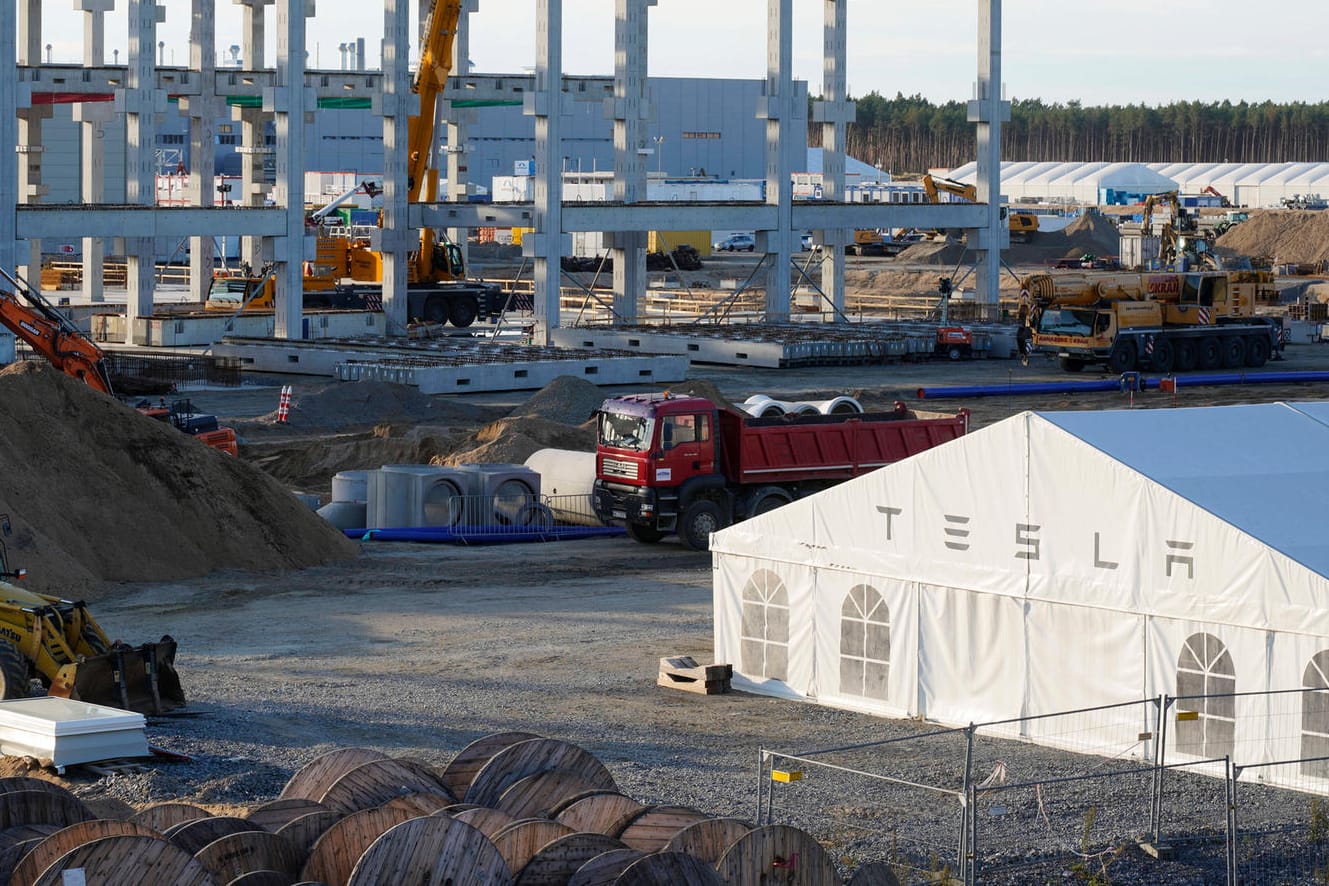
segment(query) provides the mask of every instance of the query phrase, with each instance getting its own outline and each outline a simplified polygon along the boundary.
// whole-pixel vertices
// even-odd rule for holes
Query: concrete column
[[[561,207],[562,197],[561,153],[562,73],[562,0],[537,0],[536,23],[536,61],[533,91],[525,97],[525,113],[535,117],[536,167],[534,203],[534,233],[523,239],[523,252],[534,259],[534,296],[535,330],[533,344],[548,345],[551,330],[560,326],[560,304],[562,237]]]
[[[384,141],[384,185],[382,209],[383,217],[379,247],[383,256],[383,299],[388,334],[403,334],[409,320],[408,287],[409,252],[419,245],[411,243],[407,204],[409,125],[412,100],[407,52],[409,41],[409,0],[385,0],[384,12],[383,71],[383,92],[380,99]]]
[[[83,203],[98,204],[105,201],[105,125],[114,119],[114,105],[104,101],[73,104],[73,119],[80,124],[81,150],[80,194]],[[114,9],[114,0],[78,0],[77,8],[84,13],[83,63],[86,68],[99,67],[105,63],[105,14]],[[83,237],[82,242],[82,295],[90,303],[105,302],[104,283],[104,264],[105,244],[103,238]]]
[[[831,202],[843,202],[846,196],[845,167],[846,126],[855,120],[856,104],[848,101],[846,70],[847,0],[824,0],[824,19],[823,100],[816,102],[813,109],[814,121],[821,124],[823,161],[822,166],[822,191],[824,199]],[[837,320],[843,314],[845,303],[845,246],[848,239],[847,231],[843,228],[814,232],[814,240],[822,245],[821,286],[826,297],[832,302]]]
[[[37,204],[49,189],[42,183],[42,120],[52,117],[51,106],[34,107],[29,104],[17,110],[18,122],[16,147],[18,163],[19,204]],[[18,65],[37,66],[42,64],[42,10],[40,0],[22,0],[19,4],[18,37]],[[42,254],[40,240],[30,240],[18,249],[19,274],[39,288]]]
[[[614,98],[606,100],[606,109],[613,122],[615,157],[613,195],[615,202],[638,203],[647,198],[646,124],[652,116],[648,89],[648,7],[656,6],[656,0],[615,0],[615,65]],[[611,232],[615,313],[634,322],[638,314],[638,298],[646,289],[648,277],[646,267],[646,233],[641,231]]]
[[[977,0],[978,31],[978,70],[975,97],[968,103],[968,120],[976,124],[977,136],[976,176],[977,200],[988,205],[986,225],[975,232],[977,259],[976,291],[979,303],[995,308],[999,302],[1000,252],[1009,246],[1009,230],[1002,211],[1000,183],[1001,167],[1001,123],[1010,119],[1010,102],[1002,100],[1001,59],[1001,0]]]
[[[9,273],[15,269],[18,250],[17,235],[17,193],[13,187],[0,187],[0,267]],[[0,77],[0,145],[17,144],[17,118],[14,110],[18,107],[19,90],[16,76]],[[14,3],[0,2],[0,71],[14,72],[17,64],[17,8]],[[16,182],[18,178],[17,153],[0,149],[0,182]]]
[[[200,80],[200,94],[196,97],[181,97],[179,109],[190,117],[190,157],[188,199],[193,206],[206,207],[215,206],[214,191],[216,148],[216,118],[225,105],[214,93],[216,65],[216,0],[192,0],[190,39],[190,69]],[[214,245],[212,237],[192,236],[190,240],[190,289],[192,299],[200,303],[207,298],[214,269]]]
[[[265,144],[265,124],[271,118],[269,113],[256,108],[232,108],[232,119],[241,124],[241,144],[238,151],[241,155],[241,205],[261,208],[264,204],[267,187],[264,172],[265,159],[273,152]],[[253,71],[265,68],[265,16],[267,9],[276,0],[232,0],[233,5],[242,6],[242,61],[244,69]],[[241,259],[256,272],[272,259],[272,242],[260,237],[246,236],[241,241]]]
[[[757,232],[757,244],[767,255],[765,312],[767,322],[776,323],[788,322],[790,314],[790,267],[792,232],[792,184],[793,162],[790,146],[792,140],[785,137],[806,115],[795,107],[792,69],[792,0],[768,0],[766,93],[761,102],[757,116],[766,119],[766,203],[780,207],[775,230]]]
[[[156,115],[165,109],[164,97],[156,88],[156,24],[165,19],[165,9],[150,0],[128,0],[128,61],[121,99],[126,117],[126,203],[151,207],[155,204],[156,174],[155,153]],[[126,343],[131,343],[137,319],[152,315],[155,262],[155,242],[151,237],[126,240],[127,284]]]
[[[455,202],[466,202],[469,197],[469,173],[468,150],[469,124],[474,122],[474,110],[456,108],[448,101],[446,90],[439,100],[437,119],[445,122],[447,136],[446,160],[447,200]],[[478,10],[478,0],[463,0],[453,49],[454,75],[464,75],[470,71],[469,52],[469,16]],[[448,228],[447,238],[461,247],[465,264],[469,267],[468,229]]]
[[[274,321],[274,337],[278,339],[303,339],[303,264],[305,257],[304,167],[306,110],[313,110],[313,103],[307,100],[305,81],[306,41],[306,17],[314,14],[314,0],[279,0],[276,7],[276,75],[270,98],[265,92],[264,106],[274,112],[276,136],[276,202],[286,210],[285,235],[274,244],[276,307]]]

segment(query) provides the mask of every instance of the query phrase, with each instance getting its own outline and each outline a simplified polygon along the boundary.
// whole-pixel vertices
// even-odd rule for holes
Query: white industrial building
[[[1200,193],[1210,186],[1229,200],[1232,205],[1254,208],[1275,208],[1283,205],[1283,201],[1308,196],[1329,196],[1329,162],[1290,162],[1286,163],[1197,163],[1147,164],[1150,168],[1175,181],[1183,193]]]
[[[1171,695],[1232,695],[1187,703],[1199,718],[1175,724],[1168,736],[1167,758],[1214,759],[1228,754],[1239,766],[1329,755],[1329,708],[1322,701],[1275,718],[1267,691],[1329,686],[1329,541],[1322,529],[1322,491],[1329,483],[1329,402],[1153,410],[1024,413],[713,535],[716,660],[734,663],[736,687],[878,714],[960,725],[1034,716]],[[1028,719],[1004,729],[1036,742],[1093,748],[1101,734],[1054,735],[1051,722]],[[1105,713],[1091,731],[1133,734],[1150,730],[1140,705]],[[1283,783],[1329,777],[1325,763],[1293,763],[1270,775]]]

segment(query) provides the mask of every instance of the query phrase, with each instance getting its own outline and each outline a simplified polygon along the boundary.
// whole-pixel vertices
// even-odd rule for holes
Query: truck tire
[[[1174,352],[1174,361],[1173,370],[1179,372],[1188,372],[1195,369],[1198,361],[1198,346],[1195,340],[1187,338],[1182,338],[1175,343]]]
[[[1213,370],[1219,367],[1222,361],[1222,352],[1218,338],[1214,336],[1206,336],[1199,341],[1197,367],[1203,371]]]
[[[724,527],[720,506],[713,501],[706,499],[697,499],[690,504],[679,518],[678,534],[684,547],[694,551],[708,551],[710,534]]]
[[[1149,360],[1149,368],[1159,373],[1168,373],[1173,370],[1175,361],[1175,351],[1172,341],[1164,336],[1157,336],[1154,341],[1153,352]]]
[[[1079,372],[1085,367],[1085,362],[1081,359],[1069,357],[1061,357],[1059,360],[1060,368],[1065,371],[1070,372]]]
[[[1108,369],[1114,373],[1122,373],[1135,369],[1138,357],[1138,352],[1134,341],[1124,340],[1116,342],[1108,358]]]
[[[478,316],[478,303],[472,296],[454,299],[449,308],[448,317],[453,326],[457,328],[465,328],[470,326]]]
[[[422,318],[425,322],[442,325],[447,322],[449,313],[447,299],[440,295],[428,297],[424,305]]]
[[[1261,335],[1257,335],[1247,338],[1246,366],[1253,368],[1258,368],[1263,366],[1267,363],[1272,351],[1272,346],[1267,336]]]
[[[1223,338],[1221,342],[1221,364],[1224,369],[1233,369],[1245,366],[1247,351],[1245,340],[1237,335],[1230,335]]]
[[[750,515],[754,517],[774,510],[788,503],[792,500],[790,496],[784,489],[774,486],[760,488],[753,494]]]
[[[640,543],[649,544],[654,544],[659,542],[663,538],[664,533],[654,527],[635,523],[627,522],[625,526],[626,533],[629,538]]]
[[[8,641],[0,640],[0,679],[3,683],[2,697],[6,700],[24,698],[30,694],[30,669],[29,664],[17,647]]]

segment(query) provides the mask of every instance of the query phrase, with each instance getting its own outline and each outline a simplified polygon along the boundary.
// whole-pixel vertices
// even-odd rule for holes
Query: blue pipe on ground
[[[1119,378],[1091,381],[1009,383],[1005,384],[916,389],[918,399],[948,399],[1022,394],[1027,395],[1111,391],[1123,391],[1124,380]],[[1197,375],[1180,374],[1173,377],[1178,387],[1209,386],[1244,384],[1292,384],[1318,382],[1329,382],[1329,371],[1287,371],[1249,374],[1239,373]],[[1141,380],[1144,389],[1158,389],[1163,378],[1149,377]]]

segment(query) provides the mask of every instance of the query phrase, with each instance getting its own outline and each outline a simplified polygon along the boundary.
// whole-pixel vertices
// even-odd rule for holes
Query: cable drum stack
[[[774,882],[818,886],[837,886],[842,882],[827,852],[809,833],[787,826],[756,827],[738,819],[716,818],[686,806],[643,804],[620,792],[610,772],[594,755],[571,743],[523,732],[503,732],[482,737],[461,750],[441,772],[409,757],[394,758],[369,748],[340,748],[319,756],[292,775],[279,797],[238,816],[217,816],[189,803],[163,802],[137,811],[101,802],[96,813],[63,787],[35,778],[0,778],[0,883],[59,886],[78,870],[87,886],[142,882],[208,886],[377,885],[397,883],[520,886],[736,886]],[[880,864],[862,867],[851,881],[856,886],[890,886],[898,881]]]

